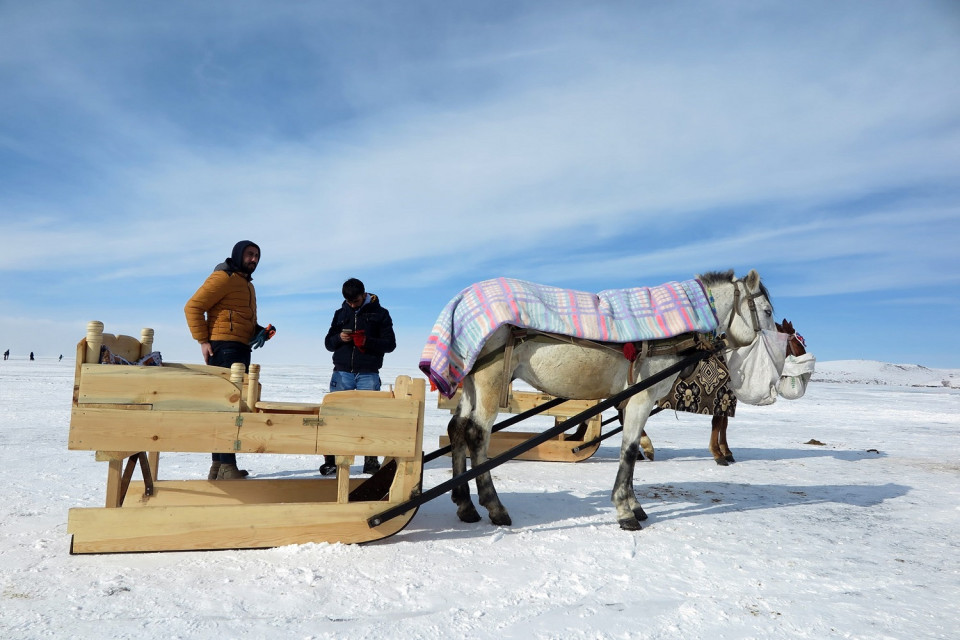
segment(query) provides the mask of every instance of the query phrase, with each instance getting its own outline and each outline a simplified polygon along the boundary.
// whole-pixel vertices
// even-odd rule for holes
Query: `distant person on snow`
[[[34,361],[34,352],[31,351],[29,355],[29,359],[30,361]]]
[[[251,276],[260,261],[260,247],[251,241],[245,240],[236,243],[229,258],[215,267],[214,271],[187,302],[184,311],[192,337],[199,342],[204,362],[209,365],[229,368],[239,361],[249,368],[252,348],[259,348],[275,334],[273,325],[262,326],[257,323],[256,295]],[[235,453],[213,453],[208,479],[244,479],[248,474],[247,470],[238,469]]]
[[[334,370],[329,387],[330,392],[353,390],[381,390],[379,371],[383,364],[384,354],[396,350],[396,340],[389,311],[380,305],[378,297],[374,294],[366,293],[364,283],[355,278],[350,278],[342,286],[343,301],[341,308],[336,311],[325,339],[325,347],[333,353]],[[381,468],[377,456],[365,456],[363,474],[375,474]],[[321,475],[331,475],[336,472],[335,456],[325,455],[320,471]]]
[[[8,360],[10,352],[8,348],[4,353],[3,355],[3,359],[6,360]]]

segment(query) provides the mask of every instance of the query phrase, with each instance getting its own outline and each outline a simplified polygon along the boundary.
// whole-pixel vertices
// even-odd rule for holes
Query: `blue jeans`
[[[355,390],[370,390],[379,391],[381,387],[381,380],[379,374],[375,372],[368,372],[354,373],[343,371],[334,371],[329,386],[329,392],[333,392]],[[334,464],[335,458],[329,454],[324,456],[325,464]],[[365,456],[365,461],[377,461],[376,456]]]
[[[353,390],[372,390],[379,391],[381,387],[381,380],[379,374],[375,372],[368,372],[354,373],[343,371],[334,371],[329,386],[329,392],[333,392]]]

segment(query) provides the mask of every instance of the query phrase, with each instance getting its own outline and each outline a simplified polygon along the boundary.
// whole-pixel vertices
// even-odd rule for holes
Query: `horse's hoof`
[[[635,516],[639,521],[643,521],[648,519],[648,516],[642,508],[639,506],[632,510]]]
[[[736,462],[732,454],[725,456],[725,458],[724,458],[727,462],[732,463]]]
[[[458,509],[457,514],[460,520],[467,523],[473,523],[481,521],[481,516],[472,504],[468,506]]]
[[[505,512],[502,513],[498,515],[490,514],[490,519],[493,524],[500,526],[512,526],[512,520],[509,515]]]
[[[714,459],[719,466],[727,466],[729,465],[728,461],[725,458],[719,457]]]
[[[634,531],[641,530],[642,528],[639,521],[635,518],[630,518],[628,519],[623,519],[619,520],[619,524],[621,529],[630,531]]]

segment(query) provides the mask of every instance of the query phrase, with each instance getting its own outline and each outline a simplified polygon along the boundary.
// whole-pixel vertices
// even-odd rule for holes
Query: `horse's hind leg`
[[[709,449],[714,459],[718,465],[727,466],[728,462],[725,457],[720,445],[720,439],[722,427],[726,421],[726,417],[714,415],[712,419]]]
[[[721,422],[719,432],[719,450],[726,462],[735,462],[732,452],[728,447],[727,438],[728,416],[720,416],[719,418]]]
[[[466,429],[466,439],[471,455],[472,464],[474,468],[488,460],[488,450],[492,425],[498,413],[499,391],[503,375],[502,365],[498,364],[473,373],[474,393],[474,407],[472,424]],[[497,525],[508,526],[513,524],[509,514],[501,502],[493,482],[491,473],[488,471],[477,476],[476,481],[479,502],[488,510],[490,521]]]
[[[452,473],[454,477],[463,474],[466,470],[467,432],[472,421],[458,414],[453,416],[448,424],[447,430],[451,445]],[[457,515],[463,522],[478,522],[481,518],[471,499],[469,483],[465,482],[453,488],[450,499],[457,505]]]

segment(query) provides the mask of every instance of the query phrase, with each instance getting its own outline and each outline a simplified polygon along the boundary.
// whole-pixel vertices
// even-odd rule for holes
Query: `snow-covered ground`
[[[66,522],[69,507],[102,505],[106,464],[95,462],[92,453],[67,451],[73,362],[9,360],[0,362],[0,638],[107,638],[378,638],[956,638],[960,627],[960,537],[960,372],[862,361],[822,362],[805,398],[764,407],[740,406],[729,432],[737,464],[718,467],[707,452],[708,418],[664,413],[652,418],[647,428],[657,447],[657,461],[638,464],[635,483],[649,518],[642,532],[620,531],[608,498],[617,466],[618,437],[606,441],[595,456],[579,464],[510,462],[494,470],[500,494],[515,523],[508,528],[458,522],[448,495],[424,505],[407,528],[392,538],[361,546],[311,544],[263,550],[70,556]],[[263,369],[264,400],[318,400],[327,386],[329,368],[273,365]],[[319,462],[310,456],[239,456],[255,477],[279,472],[314,475]],[[163,477],[204,477],[209,464],[206,454],[168,454],[160,460]],[[432,451],[450,416],[429,395],[424,449]],[[423,486],[432,487],[449,477],[448,458],[428,463]],[[416,370],[386,369],[384,380]]]

